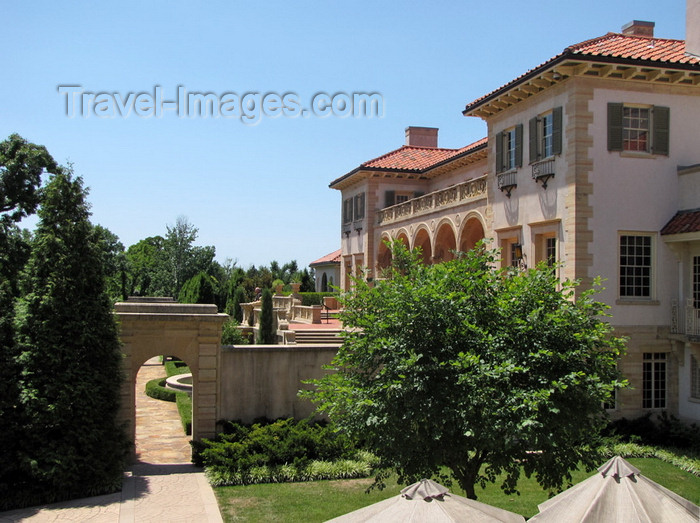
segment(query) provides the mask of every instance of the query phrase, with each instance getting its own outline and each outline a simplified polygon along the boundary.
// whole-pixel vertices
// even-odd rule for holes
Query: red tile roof
[[[608,34],[567,47],[562,54],[569,52],[575,55],[602,56],[636,60],[654,61],[668,63],[699,64],[700,58],[685,54],[685,41],[633,35],[625,35],[617,33],[608,33]]]
[[[446,163],[476,151],[485,147],[487,143],[487,138],[483,138],[475,142],[459,149],[453,149],[411,146],[405,146],[363,163],[355,169],[331,182],[330,187],[347,180],[362,170],[411,172],[420,173],[425,172],[441,164]]]
[[[474,143],[459,149],[452,149],[412,146],[403,146],[395,150],[376,158],[361,164],[360,168],[411,171],[422,171],[427,169],[477,147],[485,143],[486,137]]]
[[[689,210],[687,211],[680,211],[662,228],[661,233],[663,235],[680,234],[685,233],[700,232],[700,210]]]
[[[685,41],[633,35],[626,35],[618,33],[607,33],[606,35],[569,46],[561,53],[533,68],[504,85],[468,104],[462,113],[466,113],[480,105],[484,100],[489,99],[556,63],[574,58],[593,60],[597,58],[606,62],[619,60],[624,62],[635,61],[652,62],[648,65],[674,64],[676,67],[689,68],[700,65],[700,58],[685,54]]]
[[[318,264],[341,263],[341,249],[339,249],[310,263],[309,266],[320,265]]]

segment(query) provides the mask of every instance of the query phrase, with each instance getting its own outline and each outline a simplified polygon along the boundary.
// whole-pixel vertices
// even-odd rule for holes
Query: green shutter
[[[515,139],[516,143],[515,146],[515,162],[517,168],[522,166],[523,153],[522,149],[523,149],[523,124],[518,124],[515,128]]]
[[[529,120],[529,162],[533,163],[540,159],[540,155],[538,149],[538,119],[539,118],[535,117]]]
[[[623,103],[608,103],[608,151],[623,151]]]
[[[395,191],[386,191],[385,194],[385,207],[388,207],[394,205],[395,201]]]
[[[504,133],[496,133],[496,173],[500,173],[503,172],[503,149]]]
[[[553,120],[552,147],[552,153],[556,155],[562,153],[562,137],[563,133],[562,124],[562,106],[558,107],[555,107],[552,112]]]
[[[670,118],[670,111],[668,107],[654,106],[653,109],[652,119],[653,127],[653,140],[652,145],[654,154],[669,155],[669,140]]]

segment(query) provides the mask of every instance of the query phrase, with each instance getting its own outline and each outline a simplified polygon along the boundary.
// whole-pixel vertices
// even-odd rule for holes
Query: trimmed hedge
[[[272,422],[265,420],[248,426],[238,422],[225,422],[224,431],[213,440],[193,441],[193,461],[199,466],[204,466],[209,480],[215,486],[259,483],[366,477],[374,464],[372,455],[365,452],[358,452],[351,438],[337,432],[327,423],[307,420],[297,421],[290,418]]]
[[[327,296],[333,296],[337,297],[339,294],[336,292],[303,292],[299,293],[303,306],[319,305],[323,305],[323,298]]]
[[[185,434],[190,436],[192,433],[192,398],[185,392],[177,392],[175,401],[177,406]]]
[[[146,396],[163,401],[176,402],[176,392],[165,387],[166,378],[158,378],[148,381],[145,388]]]

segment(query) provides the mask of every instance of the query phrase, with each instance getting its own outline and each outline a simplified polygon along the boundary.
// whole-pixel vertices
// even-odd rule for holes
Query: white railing
[[[486,175],[479,178],[471,180],[415,198],[403,203],[391,206],[377,212],[379,224],[387,224],[399,221],[406,217],[419,215],[439,209],[453,206],[471,201],[475,201],[486,197],[487,189]]]
[[[673,333],[680,334],[684,334],[688,336],[700,336],[700,309],[694,307],[694,299],[686,299],[685,306],[683,306],[676,300],[672,300],[672,320],[671,329]]]

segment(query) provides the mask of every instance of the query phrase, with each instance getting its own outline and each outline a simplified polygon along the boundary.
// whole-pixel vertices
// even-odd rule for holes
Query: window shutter
[[[623,103],[608,103],[608,151],[623,151]]]
[[[654,106],[652,118],[653,126],[653,148],[652,152],[655,154],[669,155],[669,139],[670,117],[670,111],[668,107]]]
[[[499,173],[503,172],[503,149],[504,133],[500,133],[496,134],[496,173]]]
[[[352,221],[352,198],[349,198],[344,200],[343,205],[343,223],[347,223]]]
[[[563,133],[562,116],[562,107],[560,106],[554,108],[552,112],[553,120],[552,145],[552,153],[556,155],[562,153],[562,137]]]
[[[532,163],[536,161],[540,158],[540,154],[538,152],[538,119],[539,118],[535,117],[529,120],[529,162]]]
[[[516,140],[515,149],[515,162],[517,168],[522,166],[523,153],[522,148],[523,150],[523,124],[518,124],[515,128],[515,142]]]
[[[394,205],[395,201],[395,191],[386,191],[385,194],[385,207],[388,207]]]

